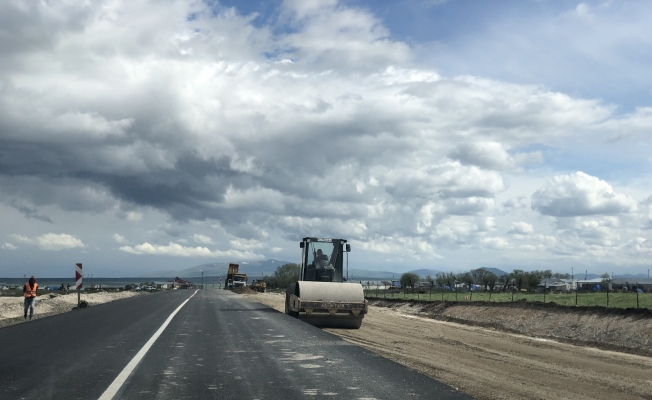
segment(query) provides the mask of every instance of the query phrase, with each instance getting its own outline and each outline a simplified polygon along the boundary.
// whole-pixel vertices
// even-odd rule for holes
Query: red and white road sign
[[[82,276],[83,278],[82,269],[82,263],[76,263],[76,276],[75,280],[76,282],[75,289],[81,289],[82,287]]]

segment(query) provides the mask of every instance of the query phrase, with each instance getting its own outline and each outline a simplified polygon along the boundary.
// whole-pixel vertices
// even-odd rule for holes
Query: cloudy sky
[[[351,267],[400,271],[421,268],[457,271],[480,266],[571,271],[645,273],[652,263],[652,9],[648,1],[448,0],[278,0],[273,1],[125,0],[3,0],[0,11],[0,276],[72,276],[75,261],[95,276],[141,276],[156,270],[181,269],[208,262],[299,258],[298,240],[305,236],[348,238],[352,242]]]

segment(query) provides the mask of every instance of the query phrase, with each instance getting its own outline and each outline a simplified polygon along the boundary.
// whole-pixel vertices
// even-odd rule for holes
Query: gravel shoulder
[[[611,336],[618,337],[616,325],[627,327],[626,331],[633,331],[632,337],[644,335],[637,343],[643,347],[652,330],[648,325],[650,318],[624,314],[610,319],[589,313],[561,315],[558,310],[538,310],[529,306],[507,310],[488,311],[489,306],[455,310],[448,306],[436,311],[417,304],[372,304],[360,330],[344,330],[326,329],[331,333],[452,386],[479,399],[652,399],[652,358],[645,356],[565,343],[542,337],[541,326],[531,321],[543,320],[551,333],[569,320],[575,319],[574,335],[583,335],[578,327],[588,323],[597,332],[605,329],[613,331]],[[243,295],[283,312],[285,296],[275,293]],[[509,323],[508,331],[496,329],[500,325],[494,316],[503,314]],[[529,327],[538,332],[537,337],[533,337],[531,332],[514,333]],[[586,339],[589,343],[600,337],[589,335]],[[466,323],[451,322],[443,319],[455,319]],[[631,325],[624,325],[629,317]],[[512,322],[518,315],[518,323]],[[620,340],[629,340],[625,335]]]
[[[60,294],[53,298],[48,295],[41,295],[37,297],[34,313],[34,319],[37,319],[70,311],[76,306],[78,302],[77,293],[70,293],[68,294]],[[23,313],[23,297],[10,297],[0,297],[0,328],[11,325],[24,322]],[[120,292],[104,292],[81,294],[81,300],[85,300],[91,306],[139,295],[146,295],[149,293],[143,292],[122,291]]]

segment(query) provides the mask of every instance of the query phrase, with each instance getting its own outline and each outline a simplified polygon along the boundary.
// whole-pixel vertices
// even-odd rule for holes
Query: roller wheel
[[[299,312],[293,311],[291,311],[289,306],[290,296],[291,294],[295,294],[296,286],[298,285],[294,284],[290,284],[292,285],[289,285],[286,291],[285,309],[285,313],[295,318],[299,318]]]

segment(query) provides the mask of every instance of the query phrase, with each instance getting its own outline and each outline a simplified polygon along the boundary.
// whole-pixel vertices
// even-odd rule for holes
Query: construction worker
[[[32,320],[34,312],[35,299],[37,295],[38,284],[37,284],[34,276],[32,276],[27,283],[25,283],[23,288],[24,302],[24,319],[28,319],[27,318],[28,307],[30,311],[29,319]]]

